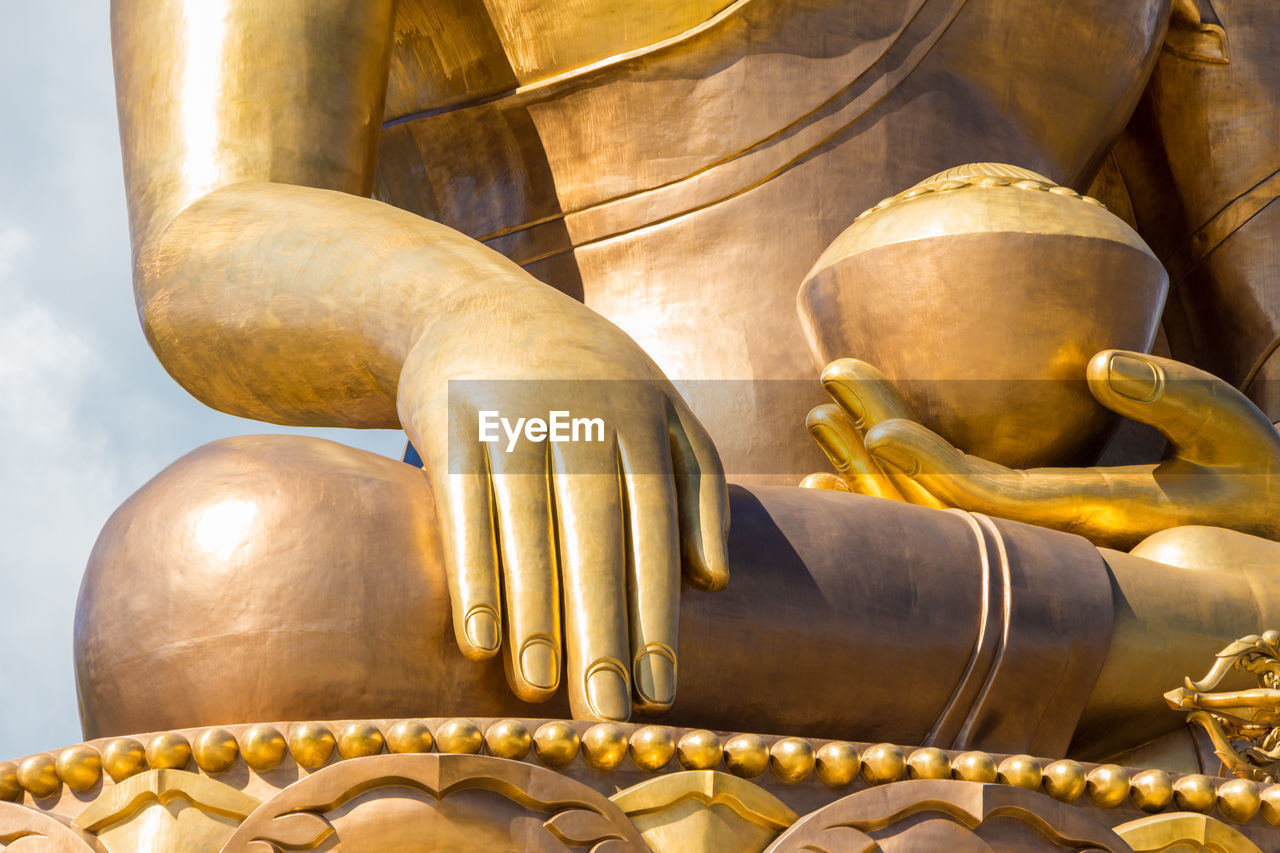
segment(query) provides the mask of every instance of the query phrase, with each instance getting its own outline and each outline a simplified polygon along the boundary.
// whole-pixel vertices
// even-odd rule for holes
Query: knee
[[[422,472],[403,463],[319,439],[282,436],[253,436],[222,440],[199,448],[171,465],[129,498],[107,522],[91,554],[80,591],[75,624],[76,675],[84,730],[88,737],[242,720],[386,716],[416,703],[412,691],[441,677],[437,637],[450,635],[448,603],[429,488]]]

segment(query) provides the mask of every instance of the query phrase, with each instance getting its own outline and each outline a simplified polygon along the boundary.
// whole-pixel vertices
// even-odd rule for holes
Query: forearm
[[[396,397],[401,371],[414,344],[444,323],[462,322],[470,315],[534,310],[543,303],[567,300],[506,259],[454,230],[378,202],[342,193],[276,184],[246,183],[218,189],[184,210],[165,230],[139,248],[136,282],[139,312],[150,343],[169,373],[198,399],[221,411],[276,423],[396,428]]]

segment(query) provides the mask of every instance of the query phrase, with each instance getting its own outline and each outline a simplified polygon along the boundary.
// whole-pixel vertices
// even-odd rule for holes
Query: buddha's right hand
[[[477,661],[495,655],[507,634],[506,671],[515,693],[527,701],[545,700],[556,691],[561,675],[560,605],[563,601],[568,694],[575,717],[626,720],[631,710],[664,711],[674,701],[681,566],[693,586],[720,589],[728,580],[726,563],[727,493],[720,461],[710,438],[659,369],[627,335],[583,305],[548,288],[536,293],[517,286],[516,291],[459,303],[431,325],[410,354],[399,383],[400,420],[424,458],[441,521],[456,638],[464,654]],[[520,417],[549,419],[553,413],[601,421],[564,441],[534,441],[507,431]],[[479,441],[479,413],[488,411],[494,442]]]
[[[393,207],[349,194],[269,183],[225,186],[188,207],[141,256],[138,289],[149,338],[170,373],[198,398],[223,411],[284,424],[403,428],[422,454],[437,508],[458,644],[471,659],[493,657],[508,637],[507,672],[516,694],[529,702],[549,698],[566,675],[571,708],[578,717],[626,719],[634,704],[643,710],[663,711],[674,700],[681,571],[694,584],[711,590],[727,583],[725,548],[727,493],[721,464],[709,437],[655,364],[625,333],[582,304],[535,279],[517,265],[459,232]],[[560,412],[601,421],[602,441],[551,443],[476,441],[480,410],[514,419]]]
[[[838,479],[816,474],[807,482],[935,506],[951,506],[1078,533],[1097,544],[1128,548],[1154,532],[1182,525],[1220,526],[1272,539],[1280,539],[1280,435],[1264,415],[1241,393],[1209,373],[1170,359],[1110,349],[1097,354],[1087,366],[1088,387],[1102,406],[1158,429],[1170,442],[1171,454],[1159,464],[1101,468],[1047,468],[1015,470],[962,452],[919,422],[888,379],[871,365],[852,359],[838,359],[824,369],[821,382],[836,402],[818,407],[809,415],[809,429],[840,474]]]

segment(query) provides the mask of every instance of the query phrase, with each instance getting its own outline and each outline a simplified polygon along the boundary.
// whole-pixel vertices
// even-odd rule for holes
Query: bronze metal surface
[[[331,754],[322,767],[305,767],[290,760],[263,773],[237,761],[214,771],[200,764],[142,766],[130,775],[79,790],[68,757],[111,752],[116,740],[95,740],[58,753],[58,791],[27,782],[0,800],[0,844],[72,851],[209,853],[258,847],[376,851],[500,850],[649,849],[659,853],[759,853],[768,846],[846,849],[848,840],[871,838],[884,849],[968,850],[1077,849],[1085,837],[1119,852],[1205,848],[1223,853],[1255,853],[1276,848],[1280,785],[1142,769],[971,752],[740,734],[721,744],[706,731],[586,721],[439,718],[276,723],[290,733],[359,730],[389,743],[395,731],[410,726],[439,734],[433,746],[353,755]],[[547,761],[542,753],[513,758],[444,745],[448,730],[534,731],[537,742],[571,746],[570,761]],[[148,743],[225,741],[248,754],[257,727],[232,726],[139,734]],[[701,769],[655,768],[648,753],[654,744],[692,740],[714,747],[715,756]],[[579,743],[617,739],[623,760],[606,768],[579,752]],[[637,831],[648,848],[637,847]]]
[[[1219,528],[1189,526],[1167,530],[1148,538],[1129,554],[1101,549],[1115,580],[1115,625],[1109,654],[1076,733],[1073,752],[1095,759],[1113,755],[1139,739],[1138,731],[1170,730],[1171,714],[1156,697],[1183,680],[1188,672],[1202,671],[1205,663],[1234,638],[1221,639],[1233,624],[1272,625],[1280,618],[1269,580],[1280,557],[1280,543]],[[1248,679],[1235,674],[1223,681],[1223,689],[1248,688]],[[1201,663],[1188,666],[1197,648]]]
[[[1187,719],[1205,729],[1213,744],[1215,753],[1229,770],[1239,777],[1265,783],[1274,782],[1280,765],[1280,680],[1280,632],[1272,630],[1240,638],[1218,652],[1211,668],[1203,678],[1193,681],[1188,675],[1182,687],[1167,691],[1164,697],[1172,709],[1189,712]],[[1233,670],[1251,673],[1256,679],[1256,686],[1238,691],[1214,691]]]
[[[713,594],[686,588],[681,603],[681,686],[669,718],[690,726],[769,730],[1062,754],[1075,731],[1077,751],[1117,751],[1179,724],[1159,698],[1173,671],[1191,668],[1275,607],[1265,592],[1270,565],[1231,564],[1241,581],[1223,585],[1215,574],[1096,549],[1080,538],[1020,524],[865,497],[782,487],[733,488],[730,496],[737,524],[728,547],[738,571],[730,588]],[[471,663],[456,650],[433,506],[417,470],[408,465],[318,439],[263,436],[224,440],[194,452],[165,470],[117,511],[99,539],[86,574],[77,613],[77,679],[86,731],[91,735],[275,719],[349,718],[391,712],[411,717],[446,708],[504,717],[566,711],[562,693],[543,706],[525,705],[509,693],[500,662]],[[758,702],[760,683],[771,684],[769,703]]]
[[[1040,750],[1108,754],[1160,733],[1177,719],[1159,706],[1160,678],[1265,622],[1275,551],[1246,538],[1208,538],[1180,525],[1215,524],[1275,537],[1280,438],[1244,397],[1182,362],[1103,348],[1148,349],[1165,287],[1157,256],[1174,272],[1174,308],[1164,319],[1173,354],[1221,369],[1262,403],[1273,370],[1274,140],[1276,5],[1265,0],[1096,0],[1047,6],[1032,0],[587,2],[374,0],[113,0],[112,36],[138,310],[149,342],[172,377],[218,410],[283,424],[405,429],[427,472],[320,441],[247,438],[201,448],[160,475],[113,515],[90,561],[77,615],[77,674],[86,730],[108,732],[291,718],[410,716],[445,706],[509,717],[548,699],[556,712],[609,721],[668,710],[691,724]],[[851,409],[858,365],[824,378],[836,401],[808,421],[839,473],[812,481],[878,497],[769,487],[726,489],[725,472],[783,471],[787,483],[818,464],[798,425],[821,393],[806,381],[812,369],[794,293],[811,267],[803,318],[819,360],[857,355],[918,386]],[[609,424],[605,446],[494,455],[457,439],[455,409],[562,409],[584,404]],[[1020,467],[1083,458],[1100,442],[1109,416],[1097,404],[1165,431],[1175,451],[1165,462],[1121,470],[1011,470],[953,446]],[[1129,228],[1078,196],[1131,115],[1159,58],[1143,107],[1109,164],[1124,199],[1154,253]],[[322,765],[336,749],[371,750],[362,735],[298,729],[287,744],[299,760]],[[1159,530],[1190,561],[1155,562],[1017,521],[1053,526],[1126,547]],[[967,161],[1017,163],[1009,174],[947,175],[855,222],[861,210],[931,174]],[[141,743],[101,755],[101,771],[123,778],[143,760]],[[608,729],[582,748],[602,765],[621,758],[622,736]],[[264,727],[251,752],[263,767],[283,760],[283,735]],[[145,760],[185,764],[192,745],[149,741]],[[756,380],[740,398],[670,380]],[[435,737],[479,751],[488,733],[463,726]],[[1028,395],[982,392],[982,381],[1027,380]],[[36,788],[57,777],[43,758],[20,769]],[[742,766],[778,764],[744,740]],[[654,741],[644,760],[673,759],[679,745]],[[555,388],[563,379],[596,382],[575,397]],[[866,766],[907,763],[890,749]],[[1015,520],[935,510],[948,504]]]
[[[1169,36],[1135,115],[1114,150],[1113,162],[1137,226],[1170,271],[1171,294],[1163,325],[1173,355],[1216,374],[1245,392],[1274,420],[1280,417],[1280,361],[1275,356],[1280,333],[1280,306],[1274,294],[1280,262],[1276,233],[1280,233],[1280,138],[1280,70],[1274,61],[1280,37],[1280,7],[1268,0],[1183,0],[1174,4]]]
[[[798,479],[816,457],[792,428],[817,394],[802,384],[765,385],[734,407],[691,391],[687,404],[666,379],[804,379],[809,365],[791,300],[805,269],[863,206],[923,175],[971,158],[1020,162],[1066,184],[1084,182],[1137,101],[1165,29],[1165,0],[1071,4],[1039,27],[1021,26],[1043,10],[1022,0],[869,0],[865,3],[664,3],[657,7],[583,2],[567,13],[530,0],[484,5],[288,0],[114,0],[112,32],[139,312],[149,340],[168,371],[199,399],[223,411],[286,424],[406,428],[434,483],[457,645],[476,660],[496,655],[505,640],[510,687],[525,700],[541,699],[565,682],[575,714],[612,718],[670,707],[675,691],[679,576],[707,589],[724,586],[726,506],[719,450],[732,470],[768,462]],[[565,400],[536,387],[544,379],[630,380],[590,401],[614,430],[614,454],[579,451],[541,464],[555,480],[552,500],[540,478],[522,480],[478,454],[451,460],[445,399],[450,380],[529,380],[516,403],[563,409]],[[613,477],[559,476],[576,465],[610,465],[616,455],[623,493]],[[1059,45],[1088,41],[1089,63]]]
[[[1137,234],[1097,203],[1032,172],[1004,165],[982,163],[958,167],[928,179],[865,212],[825,250],[800,287],[798,305],[817,365],[875,352],[875,362],[925,424],[968,453],[1015,467],[1093,462],[1115,419],[1093,399],[1083,376],[1093,354],[1106,346],[1147,351],[1153,342],[1167,287],[1166,272]]]
[[[824,385],[836,403],[816,408],[808,418],[809,429],[841,476],[834,479],[813,478],[808,485],[889,497],[929,506],[954,506],[1078,533],[1101,545],[1132,547],[1145,537],[1180,526],[1219,526],[1271,538],[1280,537],[1280,433],[1249,399],[1220,379],[1184,363],[1143,353],[1107,350],[1092,356],[1086,369],[1087,389],[1102,406],[1158,430],[1169,443],[1169,453],[1160,463],[1109,467],[1013,469],[964,452],[924,425],[894,383],[868,363],[840,358],[823,370]],[[1208,562],[1218,562],[1208,539],[1200,555]]]

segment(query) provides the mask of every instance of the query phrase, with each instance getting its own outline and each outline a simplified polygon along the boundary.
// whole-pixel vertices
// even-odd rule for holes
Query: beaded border
[[[982,188],[1011,187],[1023,190],[1038,190],[1081,201],[1106,210],[1106,205],[1094,197],[1084,195],[1070,188],[1044,180],[993,175],[976,175],[965,178],[951,178],[943,180],[929,179],[902,192],[882,200],[854,218],[855,223],[876,212],[925,195],[945,193],[967,188]]]
[[[82,794],[103,782],[104,773],[116,783],[149,769],[185,769],[192,763],[211,776],[227,771],[240,762],[261,773],[281,766],[287,754],[300,768],[311,771],[331,762],[377,754],[428,752],[489,755],[514,760],[534,760],[558,770],[578,759],[596,771],[615,771],[629,756],[636,769],[656,773],[677,762],[671,771],[724,769],[740,778],[754,779],[768,770],[777,781],[793,785],[813,777],[833,790],[862,782],[873,786],[909,779],[952,779],[1009,785],[1040,791],[1067,804],[1085,798],[1099,808],[1112,809],[1128,804],[1153,815],[1170,807],[1209,815],[1215,810],[1230,822],[1245,823],[1260,814],[1272,825],[1280,826],[1280,783],[1265,787],[1251,780],[1192,774],[1175,776],[1159,769],[1132,771],[1116,764],[1086,765],[1067,758],[1045,763],[1027,754],[998,758],[984,751],[954,752],[931,747],[907,749],[886,742],[874,745],[749,734],[727,734],[657,725],[571,723],[564,720],[531,721],[451,719],[404,719],[381,727],[374,722],[267,724],[238,727],[239,737],[221,726],[194,730],[192,737],[177,731],[144,736],[111,738],[97,746],[83,744],[0,764],[0,800],[18,800],[25,793],[43,801],[62,793],[63,786]]]

